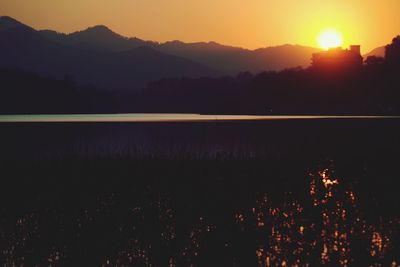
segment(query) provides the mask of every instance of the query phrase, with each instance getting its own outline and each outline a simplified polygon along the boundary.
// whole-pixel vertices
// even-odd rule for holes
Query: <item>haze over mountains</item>
[[[254,50],[250,50],[237,47],[227,46],[212,42],[185,43],[177,40],[164,43],[160,43],[151,41],[146,41],[136,38],[129,38],[116,34],[105,26],[99,25],[87,29],[83,31],[76,32],[69,34],[58,33],[53,31],[45,30],[40,32],[49,39],[63,44],[70,45],[85,49],[101,51],[118,52],[143,46],[147,46],[164,53],[177,56],[183,57],[210,67],[219,71],[225,74],[235,74],[246,71],[255,72],[259,72],[267,70],[281,70],[287,68],[300,66],[305,67],[309,66],[311,54],[319,51],[319,49],[295,45],[285,45]]]
[[[138,38],[130,38],[117,34],[102,24],[69,34],[60,33],[50,30],[42,30],[38,31],[12,18],[4,16],[0,18],[0,67],[11,68],[19,68],[55,78],[61,78],[68,77],[81,84],[91,84],[101,88],[117,90],[133,90],[143,88],[150,82],[164,78],[195,77],[212,77],[237,74],[248,71],[254,73],[265,71],[277,71],[288,68],[301,67],[309,67],[311,54],[320,51],[319,49],[297,45],[284,45],[253,50],[223,45],[213,42],[186,43],[179,41],[173,41],[162,43],[142,40]],[[368,54],[381,56],[384,47],[375,50]]]
[[[385,46],[380,46],[382,47],[378,47],[374,49],[368,53],[364,55],[364,58],[366,58],[370,56],[384,57],[385,55]]]
[[[9,68],[19,68],[36,72],[42,75],[58,78],[68,76],[79,83],[86,84],[92,84],[100,88],[113,89],[136,89],[144,87],[148,82],[168,77],[189,77],[212,76],[221,75],[218,71],[187,59],[166,54],[145,46],[140,46],[122,51],[114,52],[101,51],[97,49],[84,49],[71,45],[63,44],[47,38],[44,33],[35,30],[8,17],[1,17],[0,22],[0,67]]]
[[[311,53],[317,49],[289,45],[253,50],[224,46],[213,42],[189,44],[177,41],[162,43],[144,41],[137,38],[126,38],[115,33],[104,26],[96,26],[80,32],[65,34],[49,31],[38,31],[7,17],[0,17],[0,114],[140,113],[185,113],[218,114],[318,115],[325,114],[334,115],[399,114],[398,101],[400,35],[386,46],[385,58],[370,58],[363,63],[358,54],[356,61],[337,61],[338,67],[332,68],[314,63],[310,68],[290,68],[301,65],[301,61],[310,61]],[[253,71],[236,74],[240,69]],[[262,71],[267,70],[277,70],[288,67],[286,71]]]
[[[309,66],[311,54],[319,49],[295,45],[288,45],[250,50],[236,47],[226,46],[214,42],[202,43],[185,43],[178,41],[161,43],[122,36],[101,25],[92,27],[85,30],[67,34],[59,33],[49,30],[38,31],[9,17],[0,17],[0,67],[16,68],[37,72],[42,75],[60,78],[67,76],[81,84],[92,84],[101,88],[118,89],[141,89],[149,82],[163,78],[180,77],[193,77],[235,75],[240,72],[249,71],[254,73],[270,70],[278,70],[300,66],[305,67]]]

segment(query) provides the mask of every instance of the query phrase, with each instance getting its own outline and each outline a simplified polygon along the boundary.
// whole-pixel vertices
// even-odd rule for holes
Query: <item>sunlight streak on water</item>
[[[284,115],[276,116],[248,115],[212,115],[190,114],[128,114],[68,114],[46,115],[0,115],[0,123],[9,122],[191,122],[224,121],[245,121],[268,120],[299,120],[322,119],[400,119],[400,116],[307,116],[309,115],[293,116]]]

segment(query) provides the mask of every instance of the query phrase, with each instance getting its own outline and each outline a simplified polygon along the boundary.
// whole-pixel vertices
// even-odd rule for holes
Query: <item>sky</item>
[[[162,42],[173,40],[179,40],[187,42],[210,41],[252,49],[283,44],[296,44],[318,47],[317,38],[320,32],[327,28],[336,30],[342,34],[345,48],[351,44],[362,44],[362,52],[367,52],[377,47],[391,42],[392,38],[400,33],[400,20],[399,16],[400,0],[264,0],[33,0],[0,0],[0,15],[10,16],[37,29],[50,29],[67,33],[85,29],[90,26],[101,24],[107,26],[116,32],[126,36]]]

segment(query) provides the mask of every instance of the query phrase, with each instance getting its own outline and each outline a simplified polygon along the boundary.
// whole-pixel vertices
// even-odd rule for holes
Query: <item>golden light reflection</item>
[[[355,192],[336,178],[333,168],[324,168],[319,171],[310,173],[309,195],[311,199],[311,209],[306,207],[306,203],[301,204],[294,200],[284,203],[278,207],[272,207],[265,196],[257,201],[257,206],[252,210],[257,219],[257,227],[264,220],[266,226],[268,221],[271,226],[266,243],[256,250],[259,266],[309,266],[318,265],[341,266],[353,266],[354,261],[352,247],[353,240],[363,240],[370,243],[369,252],[371,256],[370,262],[376,262],[379,267],[379,263],[384,257],[390,248],[392,236],[399,230],[387,230],[384,234],[381,229],[398,229],[399,222],[390,221],[387,226],[381,221],[380,225],[376,226],[367,222],[357,205]],[[315,250],[319,252],[319,257],[316,261],[310,260],[310,255],[314,255]],[[387,227],[397,225],[397,228]]]
[[[285,195],[285,201],[276,203],[264,193],[256,197],[253,205],[245,207],[241,210],[234,210],[228,222],[224,221],[224,225],[231,223],[238,232],[233,231],[232,237],[237,233],[255,237],[252,256],[260,266],[390,266],[397,267],[399,260],[395,247],[400,231],[400,219],[385,220],[381,218],[372,223],[369,217],[364,214],[359,206],[357,191],[341,177],[336,175],[333,166],[308,173],[309,190],[301,201],[289,193]],[[113,256],[107,257],[101,266],[157,266],[157,247],[143,235],[140,229],[141,222],[147,225],[149,209],[157,221],[159,241],[172,250],[165,262],[169,267],[184,266],[198,266],[193,264],[202,257],[207,238],[218,233],[222,229],[205,216],[196,216],[186,231],[180,232],[176,223],[177,212],[172,207],[172,200],[168,197],[159,197],[149,206],[135,206],[129,209],[129,216],[132,220],[131,224],[117,227],[122,234],[125,226],[134,236]],[[0,251],[0,260],[7,266],[22,266],[26,260],[20,252],[29,249],[29,245],[38,235],[40,217],[33,213],[15,218],[12,232]],[[96,209],[83,209],[76,221],[78,235],[82,235],[84,229],[93,224],[97,216],[112,209],[116,202],[114,194],[99,197]],[[68,248],[53,246],[45,256],[45,261],[52,266],[65,261],[68,257]],[[364,259],[368,264],[360,264],[354,260],[358,253],[362,253]],[[224,249],[229,250],[235,239],[224,240]]]

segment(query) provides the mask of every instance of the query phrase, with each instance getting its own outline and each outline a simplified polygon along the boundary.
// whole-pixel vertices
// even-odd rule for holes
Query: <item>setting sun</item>
[[[328,29],[321,32],[318,37],[318,43],[320,47],[327,50],[331,48],[334,48],[342,46],[343,42],[342,35],[337,31],[332,29]]]

